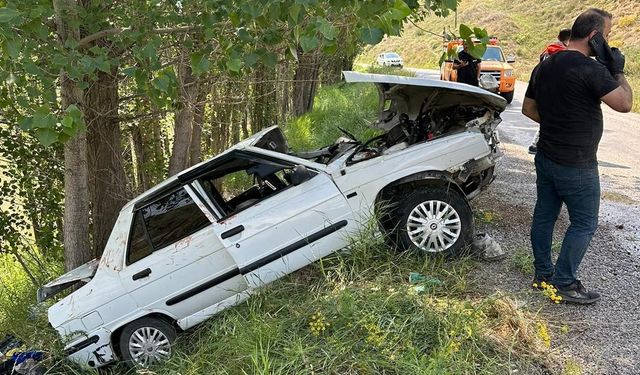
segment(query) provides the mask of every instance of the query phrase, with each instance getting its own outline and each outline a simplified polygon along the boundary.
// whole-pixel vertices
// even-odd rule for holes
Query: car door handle
[[[243,225],[239,225],[239,226],[233,228],[229,230],[222,233],[221,236],[222,239],[226,239],[227,238],[235,235],[241,232],[245,229]]]
[[[147,268],[133,275],[132,278],[134,281],[149,276],[151,273],[152,272],[150,268]]]

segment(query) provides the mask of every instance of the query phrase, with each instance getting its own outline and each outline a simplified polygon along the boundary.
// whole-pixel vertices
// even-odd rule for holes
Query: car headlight
[[[504,72],[504,76],[507,77],[511,77],[513,74],[513,70],[505,70]]]

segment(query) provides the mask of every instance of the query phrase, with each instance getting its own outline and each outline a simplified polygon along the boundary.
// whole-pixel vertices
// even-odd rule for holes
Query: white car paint
[[[474,172],[473,165],[479,164],[485,169],[493,166],[500,155],[492,134],[500,119],[485,115],[466,124],[456,132],[413,144],[402,142],[388,148],[379,156],[357,162],[349,162],[357,152],[350,151],[326,164],[277,151],[282,148],[281,133],[277,127],[267,128],[219,155],[179,173],[129,202],[121,211],[97,268],[65,275],[46,285],[43,289],[86,279],[95,271],[95,275],[82,287],[55,303],[49,310],[49,321],[67,342],[66,350],[72,360],[93,367],[104,366],[120,357],[115,351],[117,331],[139,318],[156,314],[175,322],[181,329],[187,329],[224,309],[242,302],[256,289],[346,246],[349,238],[372,217],[377,199],[383,189],[403,179],[433,179],[455,176],[461,183]],[[400,113],[390,114],[383,110],[386,100],[397,100],[393,104],[416,121],[420,105],[414,97],[406,99],[406,92],[422,91],[434,106],[452,106],[458,100],[488,107],[499,114],[507,103],[501,97],[470,86],[436,80],[344,72],[347,82],[372,82],[379,86],[381,97],[381,118],[377,126],[391,128],[400,121]],[[204,219],[202,228],[135,261],[128,261],[127,253],[133,244],[134,218],[144,212],[155,213],[192,207],[185,201],[163,206],[157,203],[183,189],[183,193],[175,194],[191,200]],[[267,190],[266,196],[255,202],[248,199],[231,208],[232,201],[207,190],[208,182],[227,168],[247,160],[252,165],[290,169],[303,165],[310,171],[305,181],[269,190],[269,184],[259,187]],[[239,208],[241,203],[249,203],[246,208]],[[148,233],[145,240],[152,245]]]

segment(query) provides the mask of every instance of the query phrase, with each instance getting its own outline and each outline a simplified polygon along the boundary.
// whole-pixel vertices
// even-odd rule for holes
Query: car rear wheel
[[[128,363],[141,367],[148,367],[152,364],[162,362],[168,359],[171,354],[171,346],[176,337],[176,330],[171,324],[164,320],[150,317],[140,319],[130,323],[124,328],[120,336],[119,342],[120,350],[123,360]]]
[[[461,194],[454,190],[442,188],[431,188],[415,192],[402,201],[397,212],[398,221],[395,226],[394,235],[396,244],[403,250],[414,250],[429,254],[442,254],[453,255],[460,254],[471,242],[473,230],[473,219],[471,210],[466,200]]]

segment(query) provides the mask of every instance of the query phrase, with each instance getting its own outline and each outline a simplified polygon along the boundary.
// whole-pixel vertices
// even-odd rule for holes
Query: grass
[[[495,35],[500,39],[505,55],[515,55],[514,72],[518,79],[528,81],[532,69],[539,62],[539,54],[547,44],[555,40],[557,33],[561,28],[570,27],[578,14],[590,7],[599,7],[611,12],[614,16],[610,44],[621,48],[626,57],[626,76],[635,93],[640,92],[640,38],[637,37],[640,32],[640,9],[637,5],[637,0],[620,0],[614,2],[610,0],[576,1],[546,0],[542,2],[535,0],[512,1],[508,0],[487,0],[480,2],[469,0],[461,0],[458,14],[443,18],[431,16],[415,25],[407,24],[403,36],[386,38],[378,45],[368,46],[358,58],[356,63],[371,64],[379,53],[392,51],[400,54],[408,67],[438,69],[438,63],[442,50],[442,34],[444,30],[458,34],[456,24],[464,23],[473,26],[486,28],[490,35]],[[640,112],[640,96],[635,94],[633,111]]]
[[[522,247],[518,247],[513,253],[513,257],[512,261],[515,268],[522,273],[526,275],[534,275],[533,257],[531,252],[528,248]]]
[[[508,372],[513,366],[531,369],[537,366],[535,353],[545,352],[544,343],[535,333],[536,319],[520,311],[509,298],[502,296],[479,298],[471,294],[466,280],[473,263],[466,259],[449,262],[435,258],[425,258],[419,255],[395,253],[369,231],[354,240],[348,251],[335,254],[277,282],[260,292],[243,305],[226,311],[179,339],[177,354],[157,373],[170,374],[209,373],[214,374],[274,374],[307,373],[364,374],[431,374],[456,373],[494,374]],[[421,289],[407,280],[411,271],[442,281],[437,286]],[[516,325],[510,326],[507,319],[515,319]],[[516,317],[504,311],[519,311]],[[521,329],[531,335],[522,335]]]

